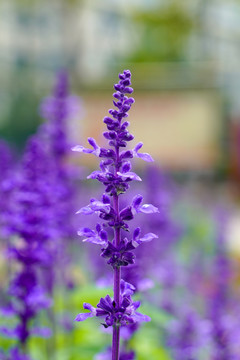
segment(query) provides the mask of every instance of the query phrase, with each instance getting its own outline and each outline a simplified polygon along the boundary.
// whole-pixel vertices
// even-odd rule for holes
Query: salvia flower
[[[134,101],[132,97],[127,96],[133,92],[131,85],[131,73],[128,69],[119,74],[119,82],[114,85],[113,104],[116,108],[109,110],[109,116],[104,117],[103,121],[108,128],[102,135],[108,140],[109,148],[100,147],[93,138],[88,138],[90,149],[78,144],[72,150],[82,153],[94,155],[100,159],[100,170],[93,171],[87,178],[96,179],[104,185],[105,190],[101,200],[93,198],[88,205],[80,209],[77,213],[87,215],[96,214],[103,221],[103,225],[97,224],[96,229],[81,228],[78,233],[84,240],[101,246],[101,255],[114,270],[114,299],[108,295],[100,300],[96,308],[84,303],[84,308],[91,312],[77,315],[76,321],[82,321],[93,316],[105,318],[103,323],[105,327],[113,326],[112,360],[119,360],[120,327],[143,321],[150,321],[149,317],[136,311],[141,303],[132,301],[133,286],[121,280],[121,268],[134,264],[135,260],[134,250],[142,243],[158,237],[151,232],[141,237],[140,228],[135,229],[133,236],[129,238],[121,234],[122,231],[130,231],[127,222],[131,221],[138,213],[149,214],[158,212],[157,208],[151,204],[143,204],[143,197],[139,194],[134,197],[131,204],[121,209],[119,202],[119,196],[127,191],[132,181],[141,181],[140,177],[132,171],[130,161],[134,156],[148,162],[153,162],[152,157],[148,154],[139,152],[144,144],[138,143],[132,150],[126,149],[127,145],[135,137],[128,131],[129,123],[126,119]],[[114,230],[114,239],[110,238],[109,228]]]
[[[139,301],[134,302],[131,297],[135,290],[134,286],[128,283],[121,279],[120,288],[120,294],[121,292],[120,301],[119,307],[114,300],[108,295],[104,298],[101,298],[96,308],[91,305],[87,303],[84,303],[83,308],[90,311],[89,313],[81,313],[76,316],[75,321],[83,321],[91,317],[104,317],[105,322],[103,324],[106,328],[110,326],[117,325],[125,325],[132,324],[137,322],[150,321],[150,318],[146,315],[144,315],[136,311],[140,305]]]

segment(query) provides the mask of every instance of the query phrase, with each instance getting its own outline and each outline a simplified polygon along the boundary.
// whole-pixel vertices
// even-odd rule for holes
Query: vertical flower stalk
[[[99,180],[106,187],[101,200],[91,199],[90,204],[80,209],[77,213],[88,215],[96,213],[103,222],[96,225],[96,231],[85,227],[78,230],[78,235],[83,236],[83,241],[101,245],[101,255],[113,269],[114,277],[114,299],[108,295],[100,300],[96,308],[89,304],[84,303],[83,307],[91,312],[89,313],[78,314],[75,320],[82,321],[94,316],[105,317],[104,328],[111,326],[113,330],[112,345],[112,360],[119,360],[120,326],[129,326],[140,321],[149,321],[150,318],[137,312],[140,302],[134,302],[131,297],[135,289],[133,285],[124,281],[121,277],[121,267],[135,263],[135,256],[133,252],[141,243],[150,241],[158,236],[150,232],[142,237],[140,227],[135,229],[130,240],[124,236],[124,232],[129,231],[128,221],[132,220],[136,214],[141,213],[148,214],[158,212],[157,208],[150,204],[142,204],[143,199],[142,195],[136,195],[129,206],[121,209],[120,202],[120,196],[128,190],[130,181],[141,181],[140,177],[131,170],[130,158],[137,157],[149,162],[154,161],[148,153],[138,153],[143,144],[139,142],[133,150],[120,150],[126,147],[128,142],[135,138],[127,129],[130,123],[125,120],[134,101],[132,97],[127,96],[133,92],[131,85],[131,73],[128,69],[118,76],[120,81],[114,85],[115,91],[113,95],[114,99],[113,103],[116,109],[109,109],[110,116],[106,116],[103,121],[107,126],[108,131],[104,131],[103,135],[108,141],[110,148],[100,148],[92,137],[87,140],[93,149],[86,148],[80,145],[76,146],[71,150],[95,155],[101,159],[100,166],[100,171],[94,171],[87,178]],[[113,230],[114,237],[109,240],[109,233],[108,228]]]

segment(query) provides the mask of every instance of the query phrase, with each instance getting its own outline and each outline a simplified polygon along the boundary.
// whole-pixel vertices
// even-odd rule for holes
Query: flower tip
[[[71,147],[71,151],[80,151],[81,146],[80,145],[76,145],[76,146]]]
[[[145,322],[150,322],[151,321],[151,317],[150,317],[147,315],[145,315]]]
[[[75,321],[79,321],[77,322],[82,321],[81,316],[83,314],[78,314],[74,320]]]

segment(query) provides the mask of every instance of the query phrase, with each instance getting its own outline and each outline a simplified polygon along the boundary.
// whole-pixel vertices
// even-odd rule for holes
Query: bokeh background
[[[111,106],[113,83],[117,82],[117,74],[125,69],[131,69],[135,103],[130,113],[131,129],[136,141],[144,141],[144,150],[155,158],[155,169],[138,162],[136,166],[147,185],[139,190],[165,210],[165,220],[155,218],[144,225],[150,232],[153,227],[167,245],[155,251],[156,259],[150,251],[153,262],[146,272],[155,285],[147,287],[140,298],[146,300],[145,312],[150,311],[153,320],[152,325],[147,325],[131,341],[139,359],[158,359],[187,360],[191,358],[190,350],[180,354],[179,345],[184,326],[187,334],[195,329],[197,339],[206,336],[207,340],[201,344],[189,345],[190,341],[185,341],[184,349],[191,348],[196,359],[213,359],[210,354],[216,346],[222,347],[221,354],[228,349],[238,358],[240,346],[233,345],[240,328],[233,320],[239,311],[236,305],[239,298],[240,220],[239,205],[240,157],[240,0],[235,0],[89,0],[0,0],[0,137],[11,146],[15,161],[19,163],[28,140],[44,121],[39,112],[40,103],[53,89],[59,69],[68,71],[71,87],[70,92],[78,96],[78,107],[67,123],[67,135],[71,144],[87,144],[87,137],[94,137],[100,145],[104,144],[102,133],[104,126],[102,120]],[[79,312],[84,301],[97,303],[97,299],[106,293],[106,289],[97,287],[96,283],[104,274],[93,269],[95,265],[88,266],[89,255],[77,239],[71,246],[74,254],[69,269],[74,285],[71,291],[63,290],[59,284],[53,296],[55,319],[62,318],[66,309],[69,328],[61,332],[55,324],[53,340],[31,339],[28,352],[35,359],[92,359],[109,341],[108,334],[101,334],[96,322],[72,325],[71,320]],[[235,304],[232,313],[225,303],[221,312],[225,327],[218,343],[214,334],[214,322],[206,309],[218,292],[212,289],[219,285],[220,289],[226,286],[229,302]],[[79,167],[78,179],[82,179],[96,168],[96,159],[85,156],[70,158],[68,162]],[[91,197],[100,193],[99,187],[78,180],[79,194],[79,207],[86,205]],[[228,276],[228,270],[219,270],[217,258],[223,251],[233,275]],[[5,302],[7,285],[15,270],[15,266],[3,282],[1,292]],[[1,349],[7,350],[16,342],[0,336]],[[175,313],[165,304],[174,297]],[[6,260],[3,254],[1,261],[4,277],[6,274]],[[219,283],[219,276],[225,278],[225,284]],[[148,263],[139,254],[140,263]],[[76,220],[78,226],[86,220]],[[223,236],[224,242],[216,240]],[[232,359],[229,354],[224,359]]]

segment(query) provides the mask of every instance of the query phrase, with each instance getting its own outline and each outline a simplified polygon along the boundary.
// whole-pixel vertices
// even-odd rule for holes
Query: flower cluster
[[[126,325],[144,321],[150,321],[150,318],[146,315],[144,315],[136,311],[140,305],[139,301],[134,302],[131,297],[135,290],[134,286],[128,283],[121,279],[120,288],[120,305],[118,306],[114,300],[112,300],[108,294],[105,298],[101,298],[96,308],[91,305],[87,303],[83,304],[84,309],[89,310],[89,313],[79,313],[75,319],[77,321],[83,321],[90,317],[104,317],[106,321],[102,325],[106,328],[114,324],[121,325]]]
[[[90,317],[97,316],[105,317],[104,327],[113,326],[113,340],[112,349],[113,359],[119,360],[119,336],[120,326],[124,326],[141,321],[149,321],[149,317],[135,312],[141,303],[131,300],[133,289],[129,284],[121,280],[121,268],[135,263],[134,250],[142,243],[150,241],[158,236],[150,232],[141,237],[140,227],[135,229],[131,239],[122,235],[120,231],[129,231],[129,223],[137,213],[151,214],[159,211],[153,204],[143,204],[143,198],[140,194],[134,197],[130,205],[120,209],[119,199],[120,195],[125,193],[132,181],[141,181],[140,177],[131,170],[131,158],[137,157],[149,162],[154,161],[148,153],[138,153],[143,144],[139,143],[131,150],[125,149],[129,141],[133,140],[134,136],[128,132],[129,122],[125,120],[134,101],[132,97],[127,96],[133,92],[131,85],[131,74],[129,70],[125,70],[119,77],[119,83],[114,85],[115,91],[113,95],[114,99],[113,103],[116,109],[109,109],[110,116],[104,117],[103,121],[107,126],[107,130],[103,134],[108,141],[110,148],[101,148],[92,137],[87,140],[93,149],[78,145],[71,150],[83,153],[92,154],[100,158],[100,170],[94,171],[89,175],[87,179],[95,179],[101,182],[105,187],[105,192],[100,200],[93,198],[88,205],[80,209],[77,213],[86,215],[97,214],[104,223],[96,225],[96,231],[86,227],[79,229],[78,235],[83,236],[84,240],[101,246],[101,255],[114,270],[114,300],[108,295],[101,299],[96,309],[89,304],[85,304],[84,308],[90,310],[90,313],[77,315],[76,321],[82,321]],[[114,229],[114,238],[109,238],[109,229]]]
[[[33,318],[35,318],[39,311],[50,306],[51,302],[46,295],[46,291],[40,282],[39,275],[39,269],[49,265],[52,261],[52,255],[48,248],[48,241],[52,235],[51,226],[53,222],[53,214],[50,207],[51,192],[52,190],[50,178],[46,181],[48,177],[51,166],[42,145],[37,136],[33,136],[29,141],[20,167],[14,189],[11,194],[11,208],[7,223],[8,232],[12,237],[8,244],[7,257],[20,265],[18,271],[11,280],[8,292],[10,299],[7,305],[1,310],[4,315],[11,316],[16,315],[19,320],[19,324],[14,328],[1,327],[1,332],[8,336],[16,337],[22,345],[25,345],[29,337],[34,334],[42,334],[46,329],[32,328],[30,324]],[[49,334],[48,329],[46,334]]]

